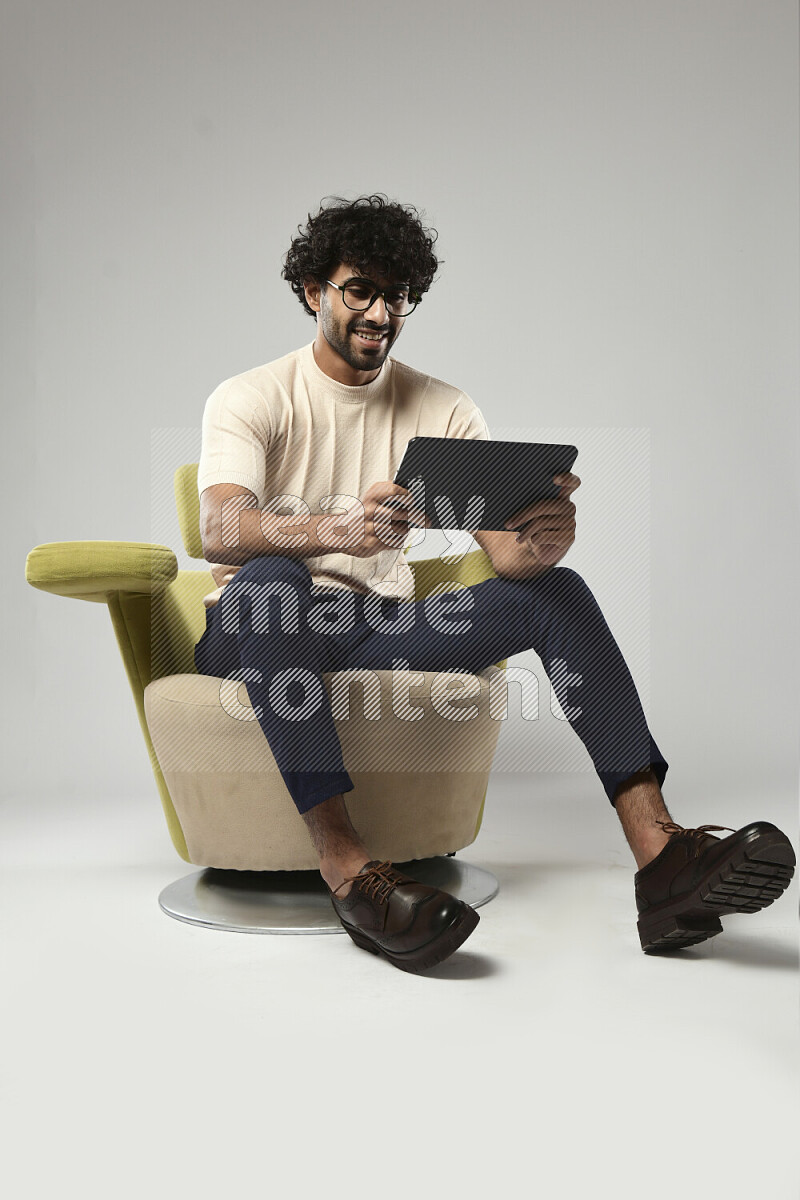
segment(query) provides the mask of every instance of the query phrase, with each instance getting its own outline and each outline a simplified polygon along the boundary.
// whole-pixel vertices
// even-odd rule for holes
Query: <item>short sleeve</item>
[[[465,393],[461,393],[447,428],[446,436],[451,437],[490,440],[490,434],[485,420],[479,408]]]
[[[202,445],[198,473],[198,492],[219,483],[237,484],[253,492],[261,505],[266,501],[266,466],[270,437],[265,400],[254,387],[237,376],[219,385],[206,401],[202,423]]]

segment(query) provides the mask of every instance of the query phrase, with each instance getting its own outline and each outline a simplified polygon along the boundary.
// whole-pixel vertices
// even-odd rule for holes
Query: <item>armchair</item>
[[[41,591],[107,604],[172,841],[181,859],[204,868],[165,888],[158,900],[167,914],[195,924],[256,932],[342,932],[321,879],[305,825],[294,806],[250,704],[245,684],[198,675],[192,652],[206,625],[202,597],[215,586],[209,570],[179,570],[175,553],[166,545],[90,541],[47,543],[32,549],[26,560],[26,580]],[[380,682],[381,720],[372,722],[357,713],[336,722],[355,789],[346,799],[355,824],[376,857],[391,859],[410,875],[444,888],[476,906],[492,898],[498,887],[492,874],[452,857],[475,840],[481,824],[489,773],[500,729],[488,706],[503,676],[495,666],[475,677],[447,676],[471,681],[470,705],[477,711],[469,720],[446,719],[437,703],[435,673],[420,673],[425,681],[411,686],[408,698],[424,712],[421,720],[409,721],[393,713],[391,670],[375,672]],[[440,558],[411,562],[417,600],[446,585],[469,585],[494,575],[489,558],[479,549],[456,562]],[[174,484],[182,538],[189,557],[202,560],[196,462],[177,469]],[[330,693],[335,676],[326,674],[322,680]]]

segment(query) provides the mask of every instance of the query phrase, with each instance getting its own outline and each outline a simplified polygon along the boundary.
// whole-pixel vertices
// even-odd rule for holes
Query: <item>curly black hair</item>
[[[306,228],[298,227],[299,236],[293,240],[285,257],[282,273],[306,311],[313,317],[317,315],[309,306],[304,295],[304,281],[314,277],[322,286],[339,263],[347,263],[365,275],[371,268],[386,279],[406,282],[420,296],[429,289],[441,260],[432,252],[438,232],[423,226],[417,211],[413,206],[390,202],[384,194],[374,194],[349,201],[340,197],[326,197],[334,202],[321,208],[314,217],[309,213]]]

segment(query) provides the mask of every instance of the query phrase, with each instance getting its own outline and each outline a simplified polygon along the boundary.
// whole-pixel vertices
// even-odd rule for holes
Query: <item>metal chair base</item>
[[[333,934],[345,933],[331,904],[329,891],[318,871],[294,871],[259,872],[207,868],[186,876],[167,886],[159,895],[159,905],[168,916],[193,925],[236,932],[270,934]],[[403,873],[420,882],[442,889],[477,908],[493,899],[499,889],[498,881],[491,872],[449,855],[393,864]]]

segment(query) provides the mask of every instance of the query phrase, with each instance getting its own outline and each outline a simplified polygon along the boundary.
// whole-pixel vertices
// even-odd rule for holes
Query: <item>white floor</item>
[[[636,938],[631,858],[595,778],[588,776],[494,776],[480,839],[461,856],[495,871],[502,889],[461,951],[426,977],[407,975],[356,948],[345,936],[270,937],[208,931],[170,920],[156,906],[160,888],[191,869],[171,849],[156,798],[12,801],[2,807],[3,1014],[1,1172],[5,1194],[16,1199],[77,1195],[84,1200],[211,1196],[372,1197],[505,1196],[654,1198],[796,1196],[797,886],[759,915],[727,917],[723,935],[671,959],[644,956]],[[760,798],[757,810],[734,796],[723,814],[682,807],[675,819],[740,825],[753,818],[773,819],[793,835],[797,816],[785,798]]]

